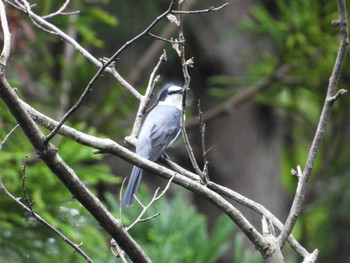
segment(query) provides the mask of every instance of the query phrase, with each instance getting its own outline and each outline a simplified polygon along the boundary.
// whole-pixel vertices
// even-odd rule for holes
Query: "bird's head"
[[[185,89],[181,87],[173,84],[168,84],[160,90],[158,94],[158,103],[159,105],[163,105],[174,106],[180,109],[182,108],[182,95]]]

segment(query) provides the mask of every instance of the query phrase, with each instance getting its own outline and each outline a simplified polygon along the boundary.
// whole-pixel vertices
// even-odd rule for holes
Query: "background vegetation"
[[[247,86],[272,73],[281,66],[287,67],[287,73],[273,81],[270,86],[254,96],[254,103],[267,107],[275,112],[281,138],[280,180],[288,203],[294,192],[296,182],[289,174],[290,169],[305,160],[321,109],[329,77],[338,47],[338,30],[331,25],[331,21],[337,17],[336,2],[332,1],[277,0],[273,1],[257,1],[250,9],[250,16],[242,20],[234,33],[236,38],[248,33],[253,41],[268,41],[269,45],[265,52],[251,53],[259,62],[250,64],[246,74],[239,76],[228,75],[210,67],[205,59],[197,56],[195,68],[205,68],[208,72],[194,70],[192,82],[204,84],[202,92],[211,97],[211,106],[220,105],[226,98],[238,94],[236,86]],[[350,227],[349,161],[350,155],[349,97],[345,97],[336,104],[314,172],[303,214],[293,232],[309,249],[320,249],[319,262],[347,262],[350,258],[349,250],[350,238],[346,230]],[[18,88],[18,94],[36,108],[55,118],[59,118],[79,96],[97,69],[76,52],[69,57],[66,44],[33,26],[27,17],[8,7],[13,46],[8,79]],[[207,215],[200,212],[180,193],[159,201],[149,212],[162,211],[161,217],[133,228],[133,235],[155,262],[217,262],[220,257],[223,262],[259,262],[260,258],[244,246],[242,237],[224,217],[219,217],[212,226],[208,222]],[[28,155],[26,187],[30,198],[35,201],[34,210],[76,243],[83,242],[83,249],[97,262],[115,262],[108,245],[109,238],[44,165],[38,161],[29,143],[18,128],[0,152],[0,177],[6,187],[17,197],[22,197],[22,167]],[[166,7],[168,1],[100,1],[72,1],[72,10],[80,9],[80,15],[53,18],[52,22],[65,31],[70,30],[84,47],[99,57],[108,57],[122,44],[137,33]],[[0,262],[82,262],[81,258],[72,252],[70,248],[1,193],[0,198]],[[87,133],[119,140],[130,132],[137,101],[117,84],[106,76],[102,82],[98,82],[87,103],[69,120],[69,124]],[[114,168],[103,156],[93,155],[90,149],[62,138],[54,138],[62,156],[84,181],[107,205],[118,216],[118,186],[125,174],[114,173]],[[129,75],[136,61],[151,44],[152,39],[147,39],[125,51],[117,63],[118,71],[122,74]],[[0,135],[1,141],[16,124],[0,100]],[[61,1],[36,1],[35,11],[40,14],[47,14],[61,5]],[[162,72],[165,77],[175,79],[178,75],[174,53],[169,51],[169,61]],[[346,60],[339,88],[347,88],[349,83],[350,67]],[[196,31],[188,25],[191,35],[187,44],[189,48],[200,44],[195,36]],[[148,77],[147,71],[135,82],[141,90],[145,87]],[[137,210],[129,211],[122,219],[127,223],[136,216]],[[163,24],[156,28],[156,33],[161,31],[167,25]],[[298,262],[294,255],[290,255],[289,262]],[[148,191],[144,188],[141,196],[149,196]],[[207,5],[213,5],[212,1],[205,1]]]

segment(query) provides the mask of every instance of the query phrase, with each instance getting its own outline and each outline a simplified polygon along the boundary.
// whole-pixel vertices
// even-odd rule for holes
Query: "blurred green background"
[[[200,97],[203,111],[216,107],[278,70],[279,74],[262,90],[252,96],[232,113],[222,113],[208,120],[207,144],[216,146],[209,155],[211,179],[246,195],[263,204],[277,214],[281,221],[285,219],[297,184],[289,171],[299,165],[304,166],[322,107],[328,82],[339,46],[339,32],[330,22],[337,17],[336,1],[276,0],[252,1],[236,0],[220,12],[185,17],[186,52],[188,57],[194,57],[195,67],[190,71],[191,77],[192,101],[189,105],[189,121],[197,116],[196,101]],[[230,220],[223,216],[204,201],[173,185],[170,194],[151,207],[148,216],[160,211],[161,215],[149,222],[137,225],[131,233],[155,262],[260,262],[261,258]],[[309,252],[318,247],[320,253],[318,262],[349,262],[350,193],[350,163],[349,126],[350,100],[347,95],[335,103],[315,167],[302,213],[293,233]],[[7,76],[12,86],[17,88],[20,97],[48,116],[59,119],[78,98],[97,69],[80,54],[58,38],[35,27],[25,15],[7,5],[7,12],[13,40],[11,57],[8,63]],[[0,178],[9,191],[23,200],[22,187],[22,165],[28,155],[26,187],[30,198],[35,201],[33,209],[77,244],[96,262],[116,262],[109,248],[109,237],[52,173],[39,160],[23,133],[17,128],[0,152]],[[53,17],[49,20],[76,40],[96,57],[109,57],[127,41],[140,32],[168,7],[169,0],[148,1],[72,0],[67,11],[81,10],[78,15]],[[2,193],[0,193],[0,262],[85,262],[80,256]],[[86,133],[101,137],[107,137],[123,143],[123,138],[130,133],[138,101],[106,74],[94,87],[86,102],[69,120],[67,124]],[[122,179],[129,174],[131,166],[113,156],[93,155],[91,149],[57,136],[52,140],[63,158],[94,193],[100,197],[115,216],[119,217],[119,190]],[[117,71],[141,92],[145,89],[149,76],[164,48],[168,52],[168,61],[160,69],[161,81],[183,81],[179,59],[170,45],[146,36],[123,52],[116,62]],[[0,141],[17,124],[0,100]],[[63,1],[37,0],[33,11],[41,15],[51,13],[62,5]],[[154,28],[153,34],[177,38],[177,28],[165,20]],[[144,186],[155,180],[151,189],[163,184],[162,180],[146,177],[140,193],[141,198],[149,199],[153,192]],[[180,141],[172,158],[186,167],[191,167]],[[198,128],[190,126],[189,130],[197,157],[201,160]],[[188,1],[191,9],[200,9],[224,3],[215,1]],[[346,59],[338,88],[348,88],[350,67]],[[123,218],[126,225],[136,218],[139,208],[127,210]],[[287,262],[302,262],[287,245],[285,256]],[[250,220],[261,222],[259,217],[247,213]]]

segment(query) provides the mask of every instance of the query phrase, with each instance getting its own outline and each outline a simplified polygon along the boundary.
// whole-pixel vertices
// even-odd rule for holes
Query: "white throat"
[[[162,105],[171,106],[178,108],[180,110],[182,110],[182,94],[174,94],[169,96],[163,101],[159,101],[158,105]]]

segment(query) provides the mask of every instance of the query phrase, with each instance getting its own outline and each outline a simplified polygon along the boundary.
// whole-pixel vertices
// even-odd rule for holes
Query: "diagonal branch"
[[[22,12],[28,15],[35,25],[42,29],[49,31],[52,34],[58,37],[67,43],[71,45],[86,58],[96,66],[98,67],[102,67],[103,63],[92,55],[92,54],[83,47],[74,39],[67,34],[51,23],[47,21],[33,12],[32,12],[30,8],[25,9],[23,5],[16,5],[9,1],[5,1]],[[141,96],[138,91],[131,86],[115,69],[111,67],[107,67],[104,71],[109,73],[126,89],[138,99],[141,99]]]
[[[139,108],[137,112],[132,131],[131,135],[126,137],[125,141],[133,145],[135,145],[136,139],[140,130],[143,119],[145,114],[153,92],[155,87],[159,80],[159,76],[155,76],[160,66],[160,64],[165,62],[167,58],[165,49],[162,55],[161,55],[157,64],[153,70],[150,76],[147,88],[145,94],[140,101]]]
[[[82,249],[63,234],[59,231],[53,226],[44,219],[37,213],[33,211],[31,207],[29,208],[20,201],[20,198],[15,197],[4,185],[2,181],[0,179],[0,190],[2,190],[5,194],[6,195],[17,204],[22,207],[25,211],[32,214],[35,218],[37,220],[48,228],[55,234],[64,241],[68,244],[83,257],[85,258],[87,262],[93,262],[89,257]]]
[[[202,14],[212,12],[218,11],[227,6],[228,4],[229,3],[225,3],[218,7],[214,7],[214,6],[211,7],[206,9],[190,11],[176,10],[172,10],[171,14]]]
[[[55,128],[46,138],[47,142],[51,140],[60,128],[64,123],[81,105],[84,101],[88,94],[92,89],[92,87],[96,81],[100,78],[102,74],[109,65],[116,60],[119,55],[128,47],[136,42],[143,37],[148,35],[151,29],[155,27],[155,25],[170,13],[172,9],[175,4],[175,0],[172,0],[167,10],[162,14],[155,19],[144,31],[140,33],[129,41],[128,41],[117,51],[112,55],[110,59],[103,64],[102,65],[90,81],[82,94],[78,100],[73,106],[63,117]]]
[[[298,191],[296,192],[290,212],[286,220],[284,228],[279,237],[279,244],[282,248],[286,240],[293,228],[300,213],[307,189],[308,183],[316,158],[325,130],[325,128],[329,120],[332,107],[334,100],[332,99],[337,93],[337,87],[341,72],[341,70],[345,57],[349,40],[347,12],[346,7],[345,0],[337,0],[339,17],[340,37],[340,45],[331,76],[330,77],[326,97],[314,138],[311,146],[303,173],[300,176],[298,184]]]
[[[2,148],[8,139],[11,135],[19,126],[18,124],[5,136],[4,140],[0,143],[0,150],[1,152]]]
[[[101,152],[108,152],[125,160],[135,164],[140,165],[141,162],[136,162],[133,156],[136,158],[143,159],[142,158],[113,141],[109,139],[103,139],[83,133],[68,126],[63,125],[59,131],[59,134],[80,144],[97,149]],[[209,181],[207,187],[212,191],[220,195],[231,199],[247,207],[260,214],[265,216],[274,223],[277,228],[281,230],[283,225],[270,211],[260,204],[228,188]],[[28,112],[36,123],[48,129],[52,129],[56,126],[57,122],[54,120],[37,111],[23,101],[20,101],[22,105]],[[167,159],[163,160],[163,161],[175,171],[179,174],[183,175],[188,178],[193,182],[200,182],[199,176],[188,171]],[[310,255],[295,239],[291,234],[288,240],[297,253],[304,258]],[[161,165],[156,167],[162,167]],[[175,181],[173,182],[179,184]]]
[[[187,177],[146,159],[129,150],[115,142],[109,139],[103,139],[93,136],[85,134],[70,127],[63,125],[59,131],[60,134],[81,144],[98,149],[102,152],[111,154],[117,156],[130,163],[136,165],[168,180],[175,175],[173,182],[197,194],[201,195],[220,209],[235,222],[256,246],[259,250],[264,248],[265,244],[257,230],[253,227],[241,213],[240,211],[218,194],[209,189],[201,184],[199,180],[195,180],[197,175],[192,174],[192,179],[187,178]],[[36,122],[49,129],[53,129],[57,123],[57,122],[49,118],[32,108],[27,104],[21,100],[21,105],[26,109],[34,120]]]
[[[13,116],[16,120],[38,155],[52,172],[64,183],[67,188],[101,225],[118,243],[123,248],[133,261],[140,262],[150,262],[150,260],[140,247],[125,230],[122,225],[121,221],[114,218],[103,205],[96,196],[91,193],[87,187],[83,184],[75,173],[62,159],[57,152],[57,149],[51,144],[47,142],[45,137],[18,99],[17,95],[7,81],[5,77],[5,68],[7,60],[6,54],[9,54],[10,42],[6,42],[10,40],[10,35],[6,20],[6,16],[3,1],[0,1],[0,6],[1,24],[4,36],[4,48],[1,54],[0,61],[0,96],[7,106]]]
[[[47,19],[49,19],[55,16],[60,15],[67,15],[78,14],[79,12],[80,11],[67,12],[63,12],[68,6],[70,4],[70,0],[66,0],[64,4],[56,11],[48,15],[43,16],[42,18]]]

